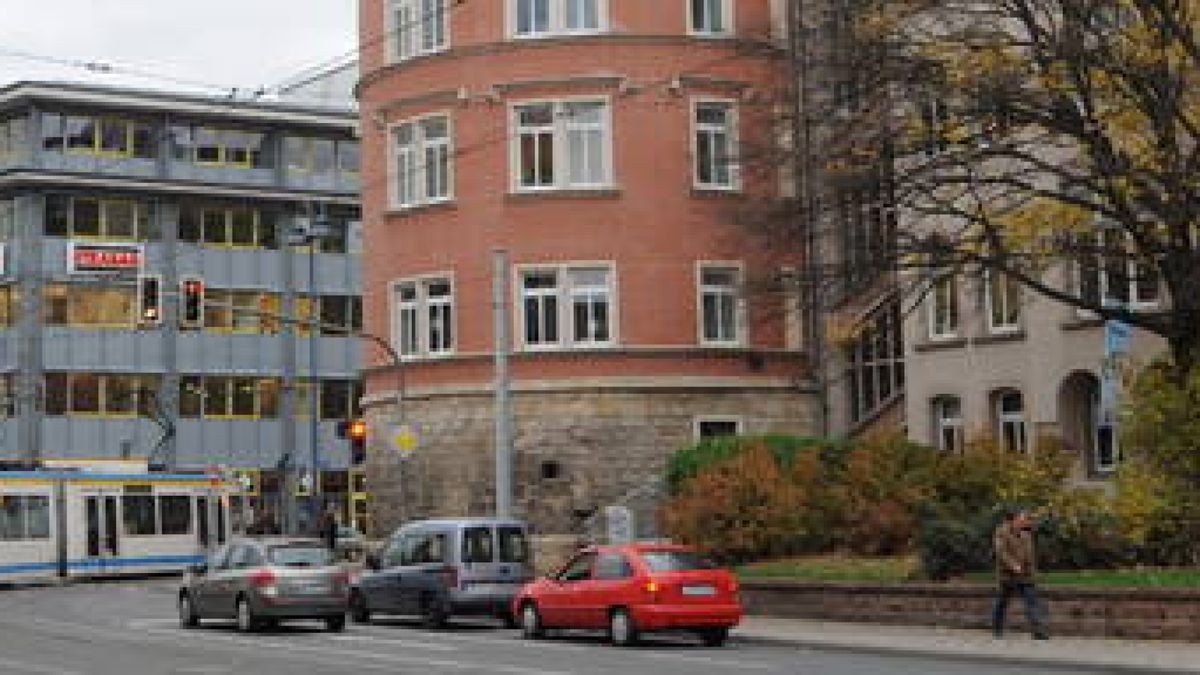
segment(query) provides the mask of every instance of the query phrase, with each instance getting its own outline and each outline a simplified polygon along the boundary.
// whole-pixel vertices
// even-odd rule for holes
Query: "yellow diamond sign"
[[[412,426],[405,424],[393,426],[389,438],[390,444],[393,450],[402,454],[407,454],[412,452],[416,447],[418,443],[418,438],[415,430]]]

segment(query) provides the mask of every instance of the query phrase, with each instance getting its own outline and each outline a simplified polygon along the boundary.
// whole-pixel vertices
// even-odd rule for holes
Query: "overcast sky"
[[[19,80],[46,79],[118,84],[160,88],[175,88],[169,77],[249,90],[277,84],[300,71],[347,52],[355,46],[356,0],[0,0],[0,86]],[[104,62],[123,69],[152,73],[160,78],[93,74],[82,68],[51,64],[14,56],[12,52],[77,62]]]

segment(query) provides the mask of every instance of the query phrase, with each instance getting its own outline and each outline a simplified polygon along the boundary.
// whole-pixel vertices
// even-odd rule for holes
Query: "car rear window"
[[[508,526],[497,527],[499,542],[500,561],[507,563],[528,563],[530,556],[528,540],[523,529],[519,527]]]
[[[331,552],[323,547],[312,545],[273,546],[269,551],[269,559],[272,564],[283,566],[298,567],[309,567],[330,565],[333,561]]]
[[[466,528],[463,532],[462,559],[464,563],[489,563],[494,561],[494,547],[492,529],[486,526]]]
[[[715,569],[717,567],[715,563],[692,551],[683,551],[663,550],[661,551],[642,551],[640,556],[650,570],[657,572]]]

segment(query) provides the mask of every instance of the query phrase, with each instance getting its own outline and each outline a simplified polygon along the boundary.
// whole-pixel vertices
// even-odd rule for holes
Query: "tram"
[[[58,577],[82,577],[181,571],[191,564],[202,562],[207,551],[229,538],[228,495],[231,485],[218,473],[163,473],[149,471],[144,462],[76,462],[48,460],[33,468],[22,470],[0,470],[0,583]]]

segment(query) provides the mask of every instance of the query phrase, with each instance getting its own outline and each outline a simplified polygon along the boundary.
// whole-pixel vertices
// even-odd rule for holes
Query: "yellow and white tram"
[[[206,550],[225,542],[229,535],[228,484],[219,474],[166,473],[150,472],[143,465],[113,464],[100,466],[43,466],[33,471],[0,471],[0,583],[30,579],[179,571],[203,560]]]

